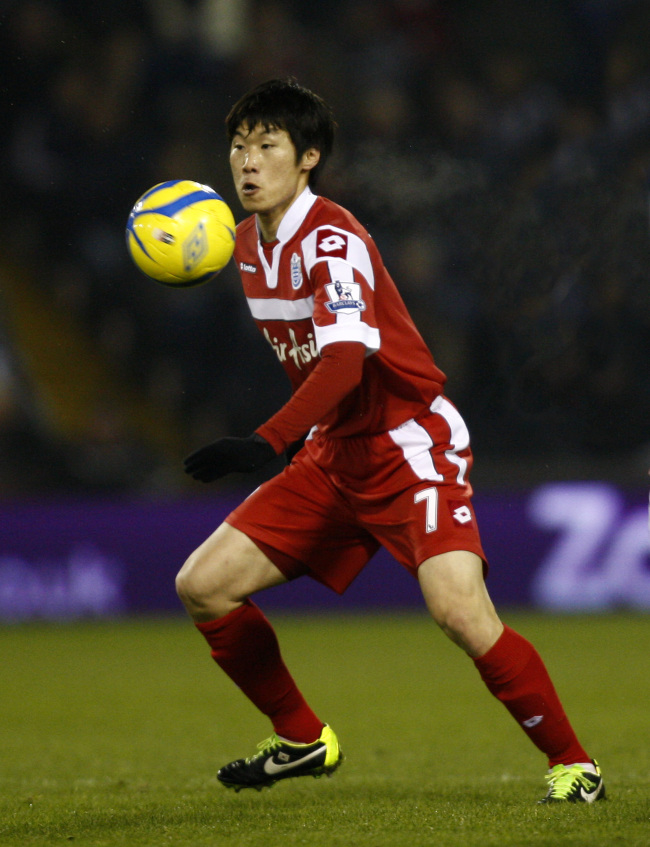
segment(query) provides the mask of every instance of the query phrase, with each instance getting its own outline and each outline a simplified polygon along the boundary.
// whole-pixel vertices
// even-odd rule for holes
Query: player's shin
[[[503,703],[534,744],[548,756],[550,767],[563,763],[588,762],[590,758],[579,742],[570,724],[544,664],[533,645],[513,630],[506,626],[502,635],[493,647],[484,655],[474,661],[484,682],[493,695]]]
[[[195,624],[210,646],[212,657],[222,669],[260,711],[269,717],[277,734],[294,742],[310,743],[319,738],[324,724],[309,707],[296,685],[283,660],[276,635],[269,621],[252,601],[247,600],[243,605],[224,617],[213,621]]]

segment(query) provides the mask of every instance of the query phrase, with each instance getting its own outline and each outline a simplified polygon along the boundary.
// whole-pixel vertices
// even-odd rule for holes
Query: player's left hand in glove
[[[184,460],[185,472],[195,479],[206,483],[214,481],[232,472],[251,472],[257,470],[270,461],[276,456],[275,451],[268,441],[256,433],[246,438],[225,437],[194,452]]]

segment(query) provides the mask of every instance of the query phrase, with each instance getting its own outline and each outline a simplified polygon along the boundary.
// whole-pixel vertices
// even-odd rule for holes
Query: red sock
[[[501,701],[537,747],[548,756],[550,768],[559,763],[567,764],[590,761],[589,757],[580,744],[569,722],[544,664],[533,645],[513,630],[506,626],[503,633],[493,647],[483,656],[473,661],[491,693]]]
[[[255,604],[248,600],[242,606],[222,618],[209,622],[195,624],[210,646],[214,660],[260,711],[269,717],[277,734],[295,742],[310,743],[320,736],[323,724],[310,708],[302,696],[282,659],[276,635],[270,623]]]

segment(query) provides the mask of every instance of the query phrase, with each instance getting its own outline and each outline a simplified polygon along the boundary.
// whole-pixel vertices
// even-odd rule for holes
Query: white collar
[[[263,248],[259,224],[257,222],[258,238],[258,253],[265,275],[267,287],[271,289],[277,288],[280,256],[283,246],[295,235],[317,198],[307,186],[287,210],[280,223],[276,236],[277,242],[273,249],[271,263],[269,263]]]
[[[276,235],[276,239],[281,243],[285,243],[291,239],[298,230],[317,198],[317,195],[313,194],[309,186],[306,186],[302,193],[297,197],[285,213],[279,225]],[[257,223],[257,230],[261,242],[261,234],[258,220]]]

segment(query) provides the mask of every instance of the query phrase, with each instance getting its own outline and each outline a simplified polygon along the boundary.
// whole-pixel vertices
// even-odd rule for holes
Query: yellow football
[[[233,254],[235,243],[235,221],[229,206],[215,190],[208,186],[189,180],[172,180],[155,185],[138,199],[129,216],[126,229],[127,248],[136,266],[147,276],[162,284],[174,287],[189,287],[199,285],[213,278],[226,266]]]

